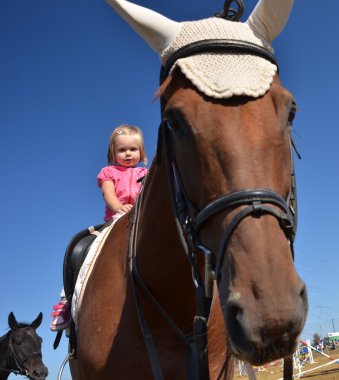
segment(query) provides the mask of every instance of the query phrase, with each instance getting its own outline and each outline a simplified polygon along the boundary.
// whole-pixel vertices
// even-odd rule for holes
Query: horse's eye
[[[22,345],[22,341],[21,340],[17,340],[16,342],[15,340],[15,345],[18,346]]]
[[[178,126],[174,119],[170,119],[166,121],[167,125],[167,126],[171,132],[176,131],[178,128]]]
[[[168,129],[172,132],[176,132],[183,129],[185,125],[184,119],[185,121],[185,119],[181,111],[174,107],[167,109],[163,116],[163,120],[166,124]]]

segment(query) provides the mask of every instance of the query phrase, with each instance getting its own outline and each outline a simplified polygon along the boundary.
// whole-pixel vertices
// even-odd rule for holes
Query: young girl
[[[147,161],[141,129],[134,126],[127,125],[123,125],[116,128],[112,133],[110,137],[107,158],[109,166],[104,167],[100,172],[97,179],[98,185],[101,189],[106,205],[105,215],[104,220],[107,222],[113,218],[118,217],[127,212],[131,209],[135,202],[141,186],[141,183],[137,181],[146,175],[147,171],[146,167],[137,167],[136,165],[141,162],[146,165]]]
[[[104,167],[100,172],[97,178],[98,185],[101,189],[106,206],[104,219],[106,222],[118,218],[131,209],[135,202],[138,194],[140,190],[141,184],[138,180],[146,175],[147,171],[145,167],[136,166],[140,163],[146,164],[147,162],[142,133],[140,129],[134,126],[128,125],[121,125],[114,130],[110,137],[107,158],[109,166]],[[70,322],[70,305],[64,295],[64,290],[61,293],[61,299],[58,305],[53,306],[54,311],[51,315],[53,319],[49,328],[53,331],[59,331],[68,327]]]

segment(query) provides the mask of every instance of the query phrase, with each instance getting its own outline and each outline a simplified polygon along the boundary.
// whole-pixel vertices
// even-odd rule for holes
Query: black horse
[[[17,322],[13,312],[10,312],[8,319],[8,324],[11,330],[1,337],[0,338],[0,380],[6,380],[11,373],[23,375],[33,380],[44,380],[48,374],[48,370],[42,360],[42,354],[41,350],[42,342],[41,336],[37,335],[36,330],[40,325],[43,317],[41,311],[37,318],[30,324]]]

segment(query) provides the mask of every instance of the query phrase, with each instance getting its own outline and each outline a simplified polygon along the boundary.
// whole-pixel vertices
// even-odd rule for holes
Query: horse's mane
[[[10,335],[12,330],[9,331],[3,335],[1,336],[0,337],[0,344],[7,340],[9,335]]]

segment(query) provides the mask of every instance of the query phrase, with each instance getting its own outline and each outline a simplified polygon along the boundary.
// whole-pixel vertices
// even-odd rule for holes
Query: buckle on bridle
[[[260,201],[256,201],[252,202],[252,213],[251,213],[254,217],[258,217],[259,218],[263,213],[263,203]]]
[[[280,219],[279,220],[281,228],[285,231],[286,235],[290,238],[293,237],[294,233],[294,226],[293,219],[288,214],[284,213],[280,215]]]
[[[213,259],[213,253],[208,249],[201,245],[199,245],[196,249],[204,255],[205,263],[204,281],[205,295],[206,297],[211,298],[213,294],[213,283],[215,279],[215,275]]]

